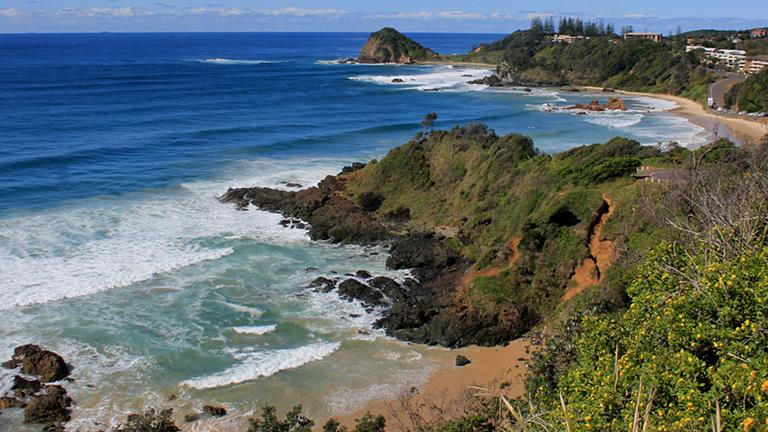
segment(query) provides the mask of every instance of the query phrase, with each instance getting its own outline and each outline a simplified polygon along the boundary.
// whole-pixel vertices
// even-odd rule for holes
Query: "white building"
[[[741,50],[719,49],[711,48],[695,45],[687,45],[686,52],[702,49],[708,57],[715,59],[726,66],[732,69],[740,72],[745,70],[746,56],[746,51]]]
[[[589,37],[582,36],[578,36],[564,35],[557,34],[552,37],[553,42],[558,42],[567,43],[569,44],[579,40],[589,39]]]

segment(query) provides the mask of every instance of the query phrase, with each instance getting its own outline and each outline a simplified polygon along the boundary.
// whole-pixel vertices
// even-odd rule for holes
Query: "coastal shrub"
[[[666,431],[711,430],[713,422],[718,418],[724,431],[759,431],[768,426],[768,317],[765,313],[768,303],[768,248],[757,252],[748,251],[732,259],[713,261],[707,255],[691,254],[673,243],[660,246],[651,253],[628,292],[633,304],[618,318],[607,316],[587,316],[582,322],[583,332],[576,341],[578,360],[559,381],[558,390],[563,396],[572,430],[628,430],[635,424],[648,423],[649,430]],[[685,270],[693,267],[704,269],[697,278],[691,278]],[[550,395],[550,404],[554,409],[561,403]]]
[[[386,427],[386,421],[384,417],[380,415],[375,416],[367,412],[362,418],[356,419],[356,425],[353,432],[384,432]]]
[[[302,405],[297,405],[287,413],[283,421],[278,418],[275,406],[265,405],[262,408],[261,418],[253,418],[249,419],[250,424],[248,432],[311,432],[314,425],[314,421],[302,415]]]
[[[768,112],[768,70],[765,70],[760,73],[751,76],[742,84],[737,97],[737,103],[739,110],[751,112]]]
[[[125,424],[120,425],[112,432],[179,432],[180,430],[175,424],[172,419],[172,409],[168,409],[159,411],[154,409],[150,409],[142,413],[129,415]]]

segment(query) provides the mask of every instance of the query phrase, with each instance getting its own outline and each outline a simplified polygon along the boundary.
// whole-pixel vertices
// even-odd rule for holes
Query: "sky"
[[[744,29],[768,25],[768,0],[741,0],[737,1],[692,0],[563,0],[557,1],[535,0],[378,0],[108,0],[0,0],[0,33],[39,32],[85,32],[104,31],[127,32],[221,31],[333,31],[370,32],[384,26],[392,26],[407,32],[507,33],[528,26],[532,17],[575,16],[590,19],[601,18],[618,26],[632,24],[635,29],[667,33],[676,31],[679,26],[683,31],[703,28]]]

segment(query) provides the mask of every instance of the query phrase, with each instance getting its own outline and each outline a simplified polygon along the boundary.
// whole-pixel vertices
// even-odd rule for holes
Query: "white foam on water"
[[[261,60],[234,59],[221,58],[211,58],[209,59],[201,60],[201,62],[214,64],[227,65],[257,65],[264,64],[283,63],[283,61]]]
[[[255,318],[259,318],[263,313],[263,311],[255,307],[248,306],[237,304],[230,303],[226,302],[220,302],[224,305],[237,312],[246,313],[250,315]]]
[[[437,90],[467,91],[474,90],[481,90],[488,87],[484,85],[467,84],[470,81],[483,78],[492,75],[492,71],[484,69],[462,68],[455,68],[451,66],[440,66],[438,67],[432,67],[433,71],[425,73],[415,74],[389,75],[363,75],[348,77],[352,80],[374,83],[380,85],[389,85],[401,87],[405,89],[412,89],[424,91]],[[393,80],[402,80],[402,82],[393,82]]]
[[[241,334],[254,335],[264,335],[272,332],[276,330],[276,325],[264,325],[262,326],[243,326],[233,327],[232,330],[237,333]]]
[[[154,276],[230,255],[234,249],[221,244],[221,239],[249,239],[275,244],[309,244],[306,230],[284,228],[279,225],[280,215],[257,210],[237,211],[233,205],[220,203],[216,198],[230,187],[261,186],[286,187],[283,182],[299,182],[306,186],[312,185],[340,166],[339,160],[279,161],[261,160],[238,164],[232,177],[185,183],[179,188],[135,194],[117,198],[95,198],[52,209],[0,219],[0,280],[1,310],[88,295],[148,280]]]
[[[587,122],[616,129],[625,128],[636,125],[643,121],[644,117],[642,114],[628,114],[621,112],[603,112],[599,113],[588,113],[584,118]]]
[[[254,380],[259,378],[268,377],[282,371],[297,368],[308,363],[321,360],[339,349],[341,345],[339,342],[319,342],[297,348],[277,350],[265,352],[241,352],[233,355],[240,362],[236,365],[217,374],[186,380],[182,384],[196,389],[201,390],[231,385]]]

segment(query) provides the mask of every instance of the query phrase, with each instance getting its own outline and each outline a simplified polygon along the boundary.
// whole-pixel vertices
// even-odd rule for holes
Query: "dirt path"
[[[607,195],[603,194],[604,203],[600,210],[599,220],[590,232],[589,243],[589,256],[576,268],[571,280],[571,285],[562,297],[561,302],[565,302],[573,298],[591,286],[599,284],[606,270],[612,265],[614,258],[614,253],[613,242],[609,240],[602,240],[602,231],[608,221],[615,211],[615,207],[611,199]]]

